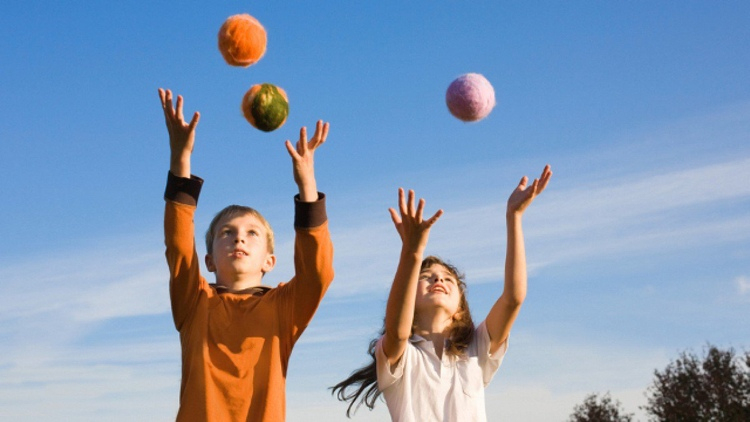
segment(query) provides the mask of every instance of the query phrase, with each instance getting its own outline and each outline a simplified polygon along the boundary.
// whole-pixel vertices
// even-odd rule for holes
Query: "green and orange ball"
[[[270,83],[254,84],[245,94],[242,101],[241,108],[244,116],[251,125],[262,131],[269,132],[279,128],[285,123],[289,112],[289,104],[287,94],[282,88]]]

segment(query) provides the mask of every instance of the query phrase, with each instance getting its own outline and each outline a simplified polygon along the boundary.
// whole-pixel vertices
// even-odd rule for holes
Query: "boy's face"
[[[260,280],[263,274],[272,270],[275,264],[275,257],[268,249],[267,230],[258,218],[250,213],[220,220],[217,225],[214,235],[213,248],[206,257],[206,264],[209,271],[216,273],[217,282],[224,281],[228,282],[255,277]]]
[[[420,272],[417,289],[416,304],[416,309],[418,310],[423,307],[433,307],[438,306],[443,308],[452,315],[456,314],[459,310],[460,305],[461,291],[457,279],[448,269],[438,264],[434,264]]]

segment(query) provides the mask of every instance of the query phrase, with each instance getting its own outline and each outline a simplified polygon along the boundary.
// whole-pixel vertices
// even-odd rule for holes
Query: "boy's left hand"
[[[541,193],[546,187],[552,175],[552,173],[550,165],[546,165],[539,179],[534,179],[531,185],[527,187],[528,177],[524,176],[517,187],[512,193],[508,199],[507,210],[507,215],[521,215],[531,203],[535,197]]]
[[[308,140],[306,127],[300,128],[300,136],[295,148],[288,139],[285,144],[292,159],[294,179],[299,188],[300,200],[304,202],[313,202],[318,200],[318,194],[314,172],[314,153],[317,148],[324,143],[327,137],[329,129],[329,123],[319,120],[316,125],[316,129],[313,137]]]

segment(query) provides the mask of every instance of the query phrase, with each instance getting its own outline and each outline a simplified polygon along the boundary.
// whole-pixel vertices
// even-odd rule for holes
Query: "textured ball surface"
[[[262,58],[266,50],[267,38],[266,32],[264,28],[257,19],[247,14],[240,14],[231,16],[224,22],[219,31],[218,38],[218,46],[221,53],[226,62],[230,65],[235,66],[247,67],[255,63]]]
[[[243,97],[241,108],[246,119],[251,125],[260,130],[268,132],[272,131],[282,126],[285,122],[287,118],[289,110],[288,98],[286,92],[282,89],[270,83],[265,83],[252,86]]]
[[[474,73],[470,73],[457,77],[449,86],[446,93],[446,101],[448,108],[452,115],[461,120],[467,122],[474,122],[482,119],[489,115],[496,103],[494,89],[488,80],[480,74]]]

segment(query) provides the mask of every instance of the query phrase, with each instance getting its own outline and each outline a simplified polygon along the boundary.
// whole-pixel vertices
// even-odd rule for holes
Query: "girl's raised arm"
[[[522,214],[540,192],[546,188],[552,174],[550,166],[546,165],[540,178],[534,180],[532,184],[527,187],[528,178],[524,176],[517,187],[509,197],[506,214],[507,230],[507,243],[503,292],[491,309],[486,320],[486,324],[491,342],[490,353],[497,351],[509,335],[511,329],[526,295],[527,287],[527,275],[525,249],[522,227]]]
[[[427,220],[422,219],[425,203],[422,198],[415,205],[415,194],[413,190],[409,190],[407,200],[403,188],[399,188],[399,212],[390,207],[389,212],[402,241],[400,258],[388,299],[385,318],[385,332],[383,340],[383,349],[390,365],[395,364],[402,356],[411,335],[414,314],[417,284],[422,260],[432,225],[439,219],[443,212],[439,210]]]

